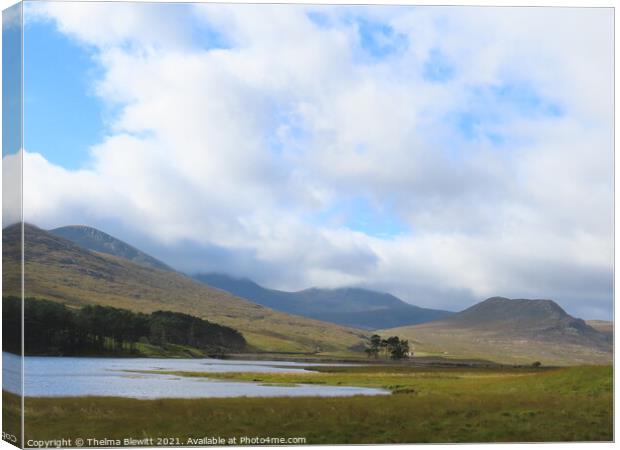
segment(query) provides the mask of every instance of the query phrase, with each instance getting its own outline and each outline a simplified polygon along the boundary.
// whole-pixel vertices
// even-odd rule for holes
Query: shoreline
[[[358,358],[354,356],[349,357],[296,353],[239,353],[216,356],[193,357],[189,356],[172,356],[168,357],[160,356],[130,355],[125,354],[117,355],[63,355],[41,354],[28,354],[23,356],[27,357],[58,358],[64,357],[69,358],[125,359],[199,360],[210,360],[290,362],[316,364],[347,364],[365,366],[399,366],[441,368],[485,368],[490,369],[529,368],[533,366],[526,364],[504,364],[487,360],[459,358],[452,359],[438,356],[414,356],[404,360],[380,359],[367,359],[361,356]],[[544,365],[540,369],[548,368],[565,367],[555,365]],[[7,351],[2,352],[18,357],[22,355]],[[596,364],[603,366],[607,364]]]

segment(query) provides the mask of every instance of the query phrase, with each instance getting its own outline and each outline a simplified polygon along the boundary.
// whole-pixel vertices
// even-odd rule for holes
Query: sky
[[[490,296],[553,299],[578,317],[610,319],[613,305],[613,14],[610,8],[514,8],[94,3],[32,2],[25,5],[24,137],[24,219],[46,229],[76,223],[98,227],[189,273],[214,271],[250,278],[268,287],[291,290],[312,287],[361,286],[386,291],[419,306],[459,310]],[[3,166],[10,167],[12,156],[5,156]]]

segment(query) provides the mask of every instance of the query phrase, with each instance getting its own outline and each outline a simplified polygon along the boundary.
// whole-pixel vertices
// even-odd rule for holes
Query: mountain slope
[[[612,321],[598,320],[586,320],[586,324],[590,326],[600,332],[613,336],[614,328],[614,324]]]
[[[126,259],[136,263],[157,269],[168,270],[173,270],[162,262],[144,253],[132,246],[112,236],[97,229],[91,227],[79,225],[73,226],[66,226],[50,230],[49,233],[68,240],[79,246],[89,250],[108,254]]]
[[[457,357],[476,357],[506,362],[530,363],[537,360],[545,364],[610,363],[612,355],[612,342],[609,336],[594,329],[581,320],[568,315],[558,304],[550,300],[534,300],[520,299],[512,300],[500,297],[492,297],[444,320],[419,325],[382,330],[381,335],[396,335],[409,339],[414,343],[415,351],[444,354]]]
[[[309,319],[281,313],[233,296],[220,290],[206,286],[179,273],[156,269],[135,263],[115,256],[89,251],[69,241],[30,225],[25,225],[25,295],[53,300],[72,306],[80,306],[88,304],[100,304],[148,313],[158,310],[166,310],[190,314],[216,323],[230,326],[242,332],[249,344],[261,350],[270,351],[314,351],[318,348],[337,351],[360,345],[364,337],[363,332]],[[13,286],[19,286],[20,236],[18,225],[3,229],[3,258],[5,295],[19,295],[18,290]]]
[[[315,288],[294,292],[279,291],[265,288],[247,279],[237,279],[224,274],[197,274],[193,277],[202,282],[268,307],[281,311],[348,326],[370,330],[422,323],[444,318],[454,313],[446,311],[422,308],[406,303],[392,295],[359,288],[320,289]]]

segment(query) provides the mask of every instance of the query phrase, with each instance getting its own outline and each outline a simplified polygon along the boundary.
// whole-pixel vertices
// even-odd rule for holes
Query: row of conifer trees
[[[168,344],[176,344],[194,347],[212,353],[244,350],[246,343],[244,337],[235,329],[210,322],[190,315],[167,311],[157,311],[150,314],[137,313],[128,310],[104,306],[85,306],[81,308],[71,308],[56,302],[31,298],[24,300],[24,346],[26,355],[74,355],[97,354],[135,354],[137,342],[141,342],[161,346]],[[2,306],[3,330],[3,350],[18,354],[21,353],[21,338],[22,308],[20,299],[15,297],[4,297]]]

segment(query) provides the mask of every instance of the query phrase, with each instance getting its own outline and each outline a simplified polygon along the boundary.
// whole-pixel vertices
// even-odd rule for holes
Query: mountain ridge
[[[368,336],[365,331],[285,313],[254,303],[171,270],[155,268],[103,252],[87,249],[71,241],[25,223],[25,249],[24,259],[26,296],[53,300],[76,308],[91,303],[130,309],[137,312],[151,312],[158,309],[182,312],[239,329],[254,348],[264,351],[298,352],[360,350]],[[386,328],[376,331],[384,336],[396,335],[409,340],[417,355],[431,354],[453,357],[477,358],[519,364],[537,360],[547,364],[609,364],[612,356],[613,324],[604,323],[605,332],[598,331],[581,319],[570,316],[552,299],[510,299],[503,297],[491,297],[462,311],[437,320],[420,324]],[[259,288],[264,295],[287,300],[289,294],[295,294],[303,301],[306,296],[313,297],[319,306],[330,307],[335,292],[358,301],[344,305],[340,313],[349,318],[359,313],[377,316],[382,311],[390,311],[402,301],[393,296],[357,288],[340,288],[331,290],[312,288],[292,293],[266,289],[248,279],[242,279],[239,285],[251,291]],[[3,230],[3,271],[5,295],[18,294],[21,278],[21,226],[17,224]],[[219,275],[222,279],[235,281],[233,277]],[[332,319],[339,314],[332,311]]]
[[[268,307],[285,312],[348,326],[369,330],[428,322],[450,316],[453,312],[418,307],[407,303],[390,294],[357,287],[347,287],[328,289],[315,287],[293,292],[265,288],[247,278],[236,278],[225,274],[211,273],[207,274],[197,274],[192,277],[213,287],[218,288]]]
[[[51,300],[75,307],[91,304],[98,304],[147,313],[162,310],[185,313],[239,330],[253,347],[261,351],[315,352],[318,348],[327,351],[341,351],[362,345],[367,335],[362,331],[275,311],[202,284],[180,273],[158,269],[135,263],[124,258],[88,250],[70,241],[29,224],[24,224],[25,235],[24,260],[25,296]],[[21,229],[20,224],[3,229],[3,272],[5,289],[2,295],[20,295],[19,289],[21,277]]]
[[[294,292],[281,291],[263,287],[248,278],[237,278],[224,274],[212,274],[193,275],[194,279],[237,296],[279,311],[345,326],[370,330],[380,328],[417,324],[440,319],[453,313],[448,311],[424,308],[409,304],[390,294],[357,287],[348,287],[325,289],[313,287]],[[51,234],[68,240],[85,249],[123,258],[139,264],[157,269],[175,271],[171,267],[131,245],[99,229],[85,225],[70,225],[47,230]]]
[[[148,266],[153,268],[172,271],[173,269],[161,261],[143,252],[135,247],[96,228],[85,225],[69,225],[48,230],[49,233],[68,240],[79,246],[89,250],[121,257],[136,263]]]
[[[580,363],[610,363],[612,355],[612,340],[609,335],[601,332],[588,325],[584,320],[569,315],[562,307],[552,300],[544,299],[510,299],[503,297],[491,297],[445,319],[433,322],[406,327],[399,327],[383,330],[384,333],[401,335],[413,341],[418,349],[457,357],[464,354],[471,356],[482,355],[499,360],[508,360],[521,363],[529,361],[539,360],[547,364]]]

